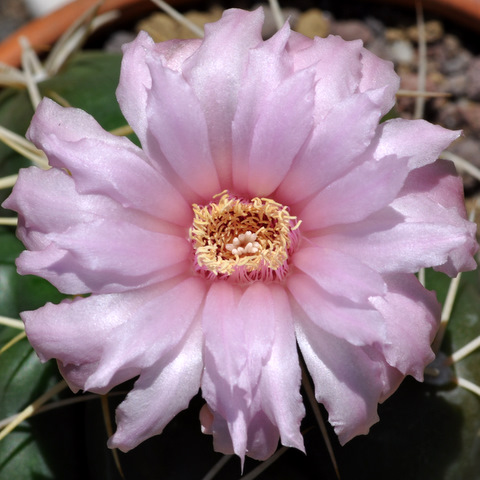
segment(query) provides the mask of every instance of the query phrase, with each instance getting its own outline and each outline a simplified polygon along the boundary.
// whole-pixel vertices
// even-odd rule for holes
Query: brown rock
[[[465,95],[466,89],[466,74],[459,74],[451,75],[446,77],[444,82],[441,89],[455,97],[461,97]]]
[[[443,106],[439,111],[438,116],[436,121],[443,126],[450,129],[458,129],[464,127],[464,119],[461,107],[456,103],[450,102],[446,102]]]
[[[400,28],[395,28],[391,27],[393,28],[387,28],[385,31],[385,39],[389,42],[402,41],[407,40],[407,36],[405,30]]]
[[[373,40],[374,36],[372,31],[369,26],[362,22],[358,20],[347,20],[343,21],[331,21],[330,33],[332,34],[341,36],[344,40],[355,40],[359,39],[363,41],[364,44],[368,44]]]
[[[319,9],[315,8],[308,10],[300,15],[294,29],[300,33],[311,38],[316,36],[321,37],[327,37],[330,33],[330,21]]]
[[[480,137],[480,103],[473,102],[469,101],[460,101],[458,104],[461,113],[465,121],[465,130],[479,137]]]
[[[442,39],[444,35],[444,30],[443,25],[440,21],[433,20],[425,22],[425,38],[427,43],[432,43],[438,41]],[[409,39],[413,41],[418,42],[419,39],[417,26],[412,26],[407,29],[407,35]]]
[[[480,57],[476,57],[471,61],[466,74],[466,93],[468,98],[472,100],[480,100]]]

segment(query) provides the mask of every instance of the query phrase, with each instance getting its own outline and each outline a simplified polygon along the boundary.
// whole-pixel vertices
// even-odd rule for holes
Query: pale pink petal
[[[262,461],[267,459],[274,453],[278,446],[279,436],[278,428],[273,424],[259,405],[258,401],[249,405],[249,420],[248,425],[245,431],[246,441],[246,447],[245,454],[252,458]],[[214,450],[227,455],[236,454],[232,441],[229,424],[224,418],[217,414],[212,413],[211,422],[208,429],[202,426],[204,433],[213,434],[214,440]],[[244,457],[241,456],[241,461],[243,466]],[[259,395],[254,399],[259,400]]]
[[[303,210],[299,213],[299,217],[302,221],[302,231],[306,232],[339,224],[346,224],[363,220],[373,213],[383,208],[393,201],[403,186],[408,173],[406,160],[397,158],[392,156],[380,162],[373,160],[362,164],[343,177],[327,186],[308,202]]]
[[[184,263],[191,253],[191,247],[187,239],[174,229],[170,234],[148,230],[142,225],[143,217],[138,212],[125,210],[109,198],[96,195],[81,195],[76,191],[73,179],[63,171],[55,169],[44,171],[32,167],[21,172],[13,193],[5,205],[19,213],[18,236],[29,249],[23,252],[16,263],[21,274],[37,274],[47,279],[63,292],[75,294],[92,292],[101,293],[117,292],[155,282],[186,269]]]
[[[162,64],[172,70],[181,72],[185,61],[202,45],[202,39],[190,39],[186,40],[178,39],[174,39],[154,44],[153,48],[161,57]]]
[[[275,310],[275,335],[271,355],[268,360],[263,366],[258,386],[254,390],[254,396],[249,406],[249,418],[247,434],[247,450],[248,456],[260,460],[264,460],[273,454],[277,447],[279,434],[283,445],[304,450],[302,436],[300,432],[300,423],[305,413],[300,392],[301,374],[295,338],[293,320],[287,295],[281,287],[271,285],[269,289],[274,302],[273,306]],[[213,433],[212,427],[215,426],[215,447],[225,453],[233,453],[233,449],[227,422],[221,416],[213,414],[209,410],[211,415],[208,427],[209,433]]]
[[[203,329],[205,337],[205,368],[202,381],[202,393],[208,404],[217,417],[214,421],[212,427],[216,448],[221,448],[225,441],[220,437],[217,442],[217,427],[223,431],[221,424],[226,421],[235,453],[243,459],[248,448],[248,430],[255,413],[255,391],[262,372],[262,368],[270,357],[275,336],[275,310],[272,295],[267,286],[257,281],[244,291],[239,286],[233,286],[228,283],[216,283],[212,285],[207,296],[203,313]]]
[[[409,159],[409,168],[414,169],[433,162],[437,159],[439,155],[452,141],[459,137],[461,132],[447,130],[439,126],[431,124],[423,120],[416,120],[394,119],[384,123],[379,126],[378,137],[378,145],[373,156],[378,160],[393,155]]]
[[[229,186],[232,180],[231,163],[232,141],[232,123],[237,107],[239,92],[244,81],[244,76],[249,57],[249,50],[259,45],[262,41],[261,32],[264,15],[262,8],[252,12],[233,9],[224,12],[221,21],[205,25],[205,37],[200,47],[183,65],[183,76],[193,88],[205,114],[210,140],[210,147],[222,184]]]
[[[309,94],[313,89],[313,77],[312,72],[303,71],[293,75],[293,66],[285,47],[290,33],[287,23],[277,34],[257,48],[251,50],[244,82],[239,93],[238,106],[232,125],[233,143],[233,174],[235,190],[249,196],[262,196],[270,194],[284,177],[298,151],[312,128],[312,120],[313,96]],[[268,68],[270,73],[267,77],[264,71]]]
[[[396,92],[399,86],[399,79],[394,70],[392,63],[379,58],[364,48],[359,40],[351,42],[345,42],[340,37],[332,36],[325,38],[316,38],[312,40],[294,32],[289,39],[289,49],[294,59],[295,71],[316,64],[318,82],[317,93],[324,101],[318,104],[318,112],[326,112],[339,101],[354,93],[380,89],[384,91],[381,106],[382,116],[394,106]]]
[[[247,387],[245,379],[247,368],[247,350],[243,328],[243,322],[236,322],[237,306],[241,293],[239,289],[227,283],[214,283],[208,292],[204,309],[202,325],[205,338],[204,360],[205,366],[201,387],[203,396],[214,412],[214,421],[211,427],[214,438],[215,449],[223,453],[236,453],[243,458],[247,447],[247,428],[245,414],[248,409],[246,403]],[[227,422],[228,430],[224,429]]]
[[[380,382],[381,388],[379,391],[378,403],[382,403],[392,395],[397,389],[405,378],[405,375],[401,373],[398,369],[389,365],[383,352],[378,349],[379,345],[368,347],[363,347],[363,352],[375,363],[379,370],[376,374],[378,375],[378,379]]]
[[[413,195],[422,204],[422,197],[448,210],[454,210],[460,218],[460,221],[466,219],[466,213],[462,181],[457,172],[453,163],[445,160],[438,160],[431,164],[411,171],[403,188],[399,195],[399,202],[402,203],[401,198],[408,198]],[[419,214],[412,211],[408,216]],[[395,200],[391,205],[397,205]]]
[[[438,218],[432,217],[428,223],[421,222],[404,223],[401,215],[391,208],[387,208],[361,222],[344,226],[337,226],[313,239],[314,243],[325,248],[333,248],[362,259],[371,267],[380,272],[393,272],[416,273],[420,268],[448,264],[451,252],[467,252],[461,257],[470,255],[472,239],[469,225],[466,232],[465,226],[448,225],[448,213],[436,210],[439,214],[443,213],[446,223],[437,222]]]
[[[273,455],[278,446],[279,436],[278,428],[276,426],[268,417],[261,407],[257,410],[251,407],[250,414],[250,419],[247,432],[247,448],[246,452],[249,457],[262,461],[267,459]]]
[[[272,421],[278,428],[283,445],[297,448],[303,451],[303,440],[300,430],[300,423],[305,413],[302,398],[300,394],[301,373],[295,339],[293,317],[286,292],[279,286],[273,286],[269,287],[274,301],[275,315],[275,337],[270,358],[263,368],[259,386],[259,394],[262,400],[262,407]]]
[[[276,91],[268,98],[260,115],[254,131],[248,165],[248,190],[251,195],[261,196],[270,195],[286,176],[295,156],[310,133],[312,128],[312,114],[313,100],[309,93],[312,88],[313,76],[311,72],[303,71],[294,75],[280,85]]]
[[[296,333],[298,343],[309,372],[315,385],[315,394],[318,401],[324,405],[328,412],[328,418],[342,445],[355,436],[368,433],[370,426],[378,421],[377,404],[384,388],[382,380],[382,368],[381,364],[371,359],[362,348],[353,345],[342,339],[323,331],[307,319],[296,316]]]
[[[153,216],[179,224],[189,225],[191,217],[191,210],[189,206],[176,190],[149,164],[144,152],[126,138],[113,135],[107,132],[89,115],[82,110],[62,107],[49,99],[44,99],[38,106],[27,135],[29,139],[46,153],[51,166],[66,169],[71,173],[75,181],[76,190],[80,193],[94,193],[107,196],[117,201],[125,207],[139,209]],[[168,208],[158,209],[159,204],[168,205]]]
[[[147,439],[162,432],[168,422],[183,409],[187,408],[192,397],[198,392],[203,365],[201,352],[202,344],[201,330],[199,323],[194,325],[191,329],[172,351],[150,367],[143,369],[133,388],[118,408],[116,412],[117,432],[109,439],[108,446],[112,448],[118,448],[124,452],[128,451]]]
[[[116,92],[117,98],[123,114],[143,145],[147,144],[146,140],[148,128],[148,123],[146,114],[147,98],[152,82],[149,69],[146,63],[146,58],[154,58],[168,68],[178,71],[183,63],[201,44],[201,40],[191,40],[185,41],[175,40],[155,44],[149,35],[145,32],[141,31],[134,41],[123,46],[123,58],[119,84]]]
[[[151,158],[164,157],[173,171],[198,195],[208,199],[221,190],[214,163],[211,156],[205,114],[200,103],[192,89],[179,72],[173,71],[163,66],[160,62],[147,59],[147,63],[152,79],[152,85],[147,98],[147,107],[146,112],[148,120],[147,142],[143,146]]]
[[[362,49],[361,56],[362,70],[360,83],[358,88],[360,92],[385,88],[382,105],[382,114],[385,115],[395,105],[395,96],[400,84],[400,79],[394,70],[392,63],[379,58],[367,49]]]
[[[476,240],[476,225],[468,221],[466,217],[463,194],[463,185],[460,178],[456,174],[455,168],[451,162],[439,160],[433,164],[417,169],[410,174],[400,196],[391,204],[393,208],[405,216],[406,222],[411,223],[429,223],[434,219],[439,223],[456,227],[463,240],[458,247],[448,251],[448,259],[440,264],[433,265],[435,269],[454,277],[459,271],[472,270],[477,266],[473,256],[478,248]]]
[[[153,365],[176,349],[195,318],[205,295],[205,284],[200,278],[188,278],[184,280],[169,281],[147,288],[120,294],[99,295],[62,301],[59,305],[48,304],[38,310],[22,313],[28,337],[43,362],[51,358],[57,358],[72,388],[104,393],[117,384],[139,374],[144,369]]]
[[[361,40],[346,42],[341,37],[330,36],[326,38],[314,38],[310,46],[297,51],[292,52],[294,67],[296,71],[314,66],[316,71],[315,105],[317,121],[322,119],[335,105],[356,92],[360,83],[362,66],[359,61],[363,49]]]
[[[371,295],[381,295],[386,292],[385,282],[381,275],[359,259],[347,254],[330,249],[315,247],[306,247],[296,252],[293,258],[294,265],[313,278],[320,287],[329,293],[336,296],[346,296],[354,302],[365,303]]]
[[[301,273],[289,275],[287,282],[287,287],[299,305],[314,325],[326,332],[345,340],[351,344],[357,346],[371,345],[377,342],[385,342],[385,327],[383,317],[367,303],[360,305],[352,302],[346,290],[343,296],[334,296],[326,292],[310,277]]]
[[[303,450],[303,441],[300,432],[300,423],[304,414],[304,410],[299,391],[301,375],[296,348],[293,323],[287,296],[281,287],[271,286],[269,287],[255,287],[256,291],[243,296],[238,307],[244,315],[247,324],[245,330],[259,328],[252,323],[258,321],[257,316],[265,313],[259,303],[274,300],[272,305],[274,321],[273,329],[274,339],[270,356],[266,357],[262,353],[263,361],[260,365],[255,365],[256,349],[253,349],[245,368],[255,378],[259,368],[262,376],[256,381],[252,380],[244,395],[247,410],[241,412],[242,427],[232,428],[231,421],[214,406],[209,402],[214,411],[206,407],[201,417],[204,431],[214,435],[214,442],[216,450],[226,453],[238,453],[238,439],[239,431],[246,436],[246,452],[250,457],[262,460],[271,456],[277,447],[279,434],[284,445],[292,446]],[[207,379],[202,386],[204,397],[210,381],[208,367],[206,373]],[[261,337],[254,333],[253,342],[261,343]],[[255,320],[250,322],[251,309],[255,310]],[[250,302],[259,302],[256,307]],[[229,387],[238,386],[238,381]],[[270,332],[265,333],[270,336]]]
[[[367,149],[376,131],[380,117],[380,110],[371,94],[356,94],[348,97],[331,108],[323,121],[315,124],[311,138],[307,141],[295,160],[287,175],[275,194],[286,204],[291,205],[300,201],[322,189],[354,166],[366,160],[361,156]]]
[[[461,270],[475,269],[476,265],[472,257],[478,248],[475,238],[476,225],[466,220],[463,206],[461,182],[453,177],[454,171],[450,163],[444,162],[437,162],[411,172],[399,197],[392,202],[391,206],[361,222],[343,226],[337,226],[323,232],[314,239],[315,243],[324,247],[337,249],[362,259],[379,272],[397,272],[414,273],[423,267],[433,267],[454,277]]]
[[[146,144],[146,136],[148,127],[148,123],[146,114],[147,94],[151,87],[151,76],[145,60],[148,55],[155,55],[155,50],[154,43],[150,36],[145,32],[140,32],[134,41],[123,46],[123,56],[119,82],[116,94],[121,110],[127,121],[134,131],[142,144]]]
[[[311,47],[315,39],[306,36],[295,31],[291,31],[288,42],[288,49],[291,55],[292,54]]]
[[[413,274],[392,274],[386,276],[388,287],[388,293],[384,296],[371,297],[371,303],[375,306],[385,319],[387,331],[387,340],[382,347],[382,351],[388,363],[400,371],[404,376],[409,374],[422,381],[425,366],[434,359],[434,355],[430,347],[438,327],[440,316],[440,308],[434,292],[427,291]]]
[[[248,62],[246,66],[245,80],[242,84],[238,93],[238,104],[232,124],[232,161],[234,186],[237,191],[246,193],[248,188],[249,167],[248,160],[252,146],[253,134],[258,118],[264,107],[264,103],[273,91],[287,78],[293,73],[293,65],[289,54],[286,50],[286,44],[291,32],[287,24],[270,39],[262,43],[256,48],[250,49]],[[264,74],[267,68],[269,72],[269,76]]]

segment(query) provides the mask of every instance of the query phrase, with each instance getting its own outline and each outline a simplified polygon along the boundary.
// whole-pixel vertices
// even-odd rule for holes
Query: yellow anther
[[[293,241],[296,241],[297,234],[292,234],[300,224],[295,217],[289,214],[288,208],[268,198],[254,198],[249,201],[230,196],[226,190],[214,196],[215,201],[205,206],[193,205],[194,219],[189,235],[193,245],[197,267],[210,275],[233,275],[241,267],[243,275],[248,277],[250,273],[268,269],[268,277],[274,277],[277,270],[286,271],[286,264]]]

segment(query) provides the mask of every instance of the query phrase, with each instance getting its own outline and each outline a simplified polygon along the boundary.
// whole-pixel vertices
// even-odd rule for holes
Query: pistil
[[[212,202],[205,206],[193,205],[194,217],[193,224],[190,230],[190,235],[195,255],[194,264],[195,270],[210,279],[233,279],[240,282],[267,279],[272,280],[284,278],[288,270],[288,261],[298,241],[298,228],[301,222],[294,216],[290,215],[288,207],[282,205],[271,199],[256,197],[250,200],[235,197],[225,191],[213,197]]]

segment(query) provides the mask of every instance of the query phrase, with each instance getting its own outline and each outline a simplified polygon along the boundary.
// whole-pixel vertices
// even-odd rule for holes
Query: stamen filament
[[[253,281],[259,279],[282,279],[288,270],[288,259],[298,240],[297,230],[301,222],[289,213],[288,208],[269,198],[254,198],[249,201],[229,195],[227,190],[212,197],[217,200],[205,206],[193,205],[194,219],[190,234],[195,254],[196,271],[204,273],[210,279],[231,277],[233,274],[237,280]]]

